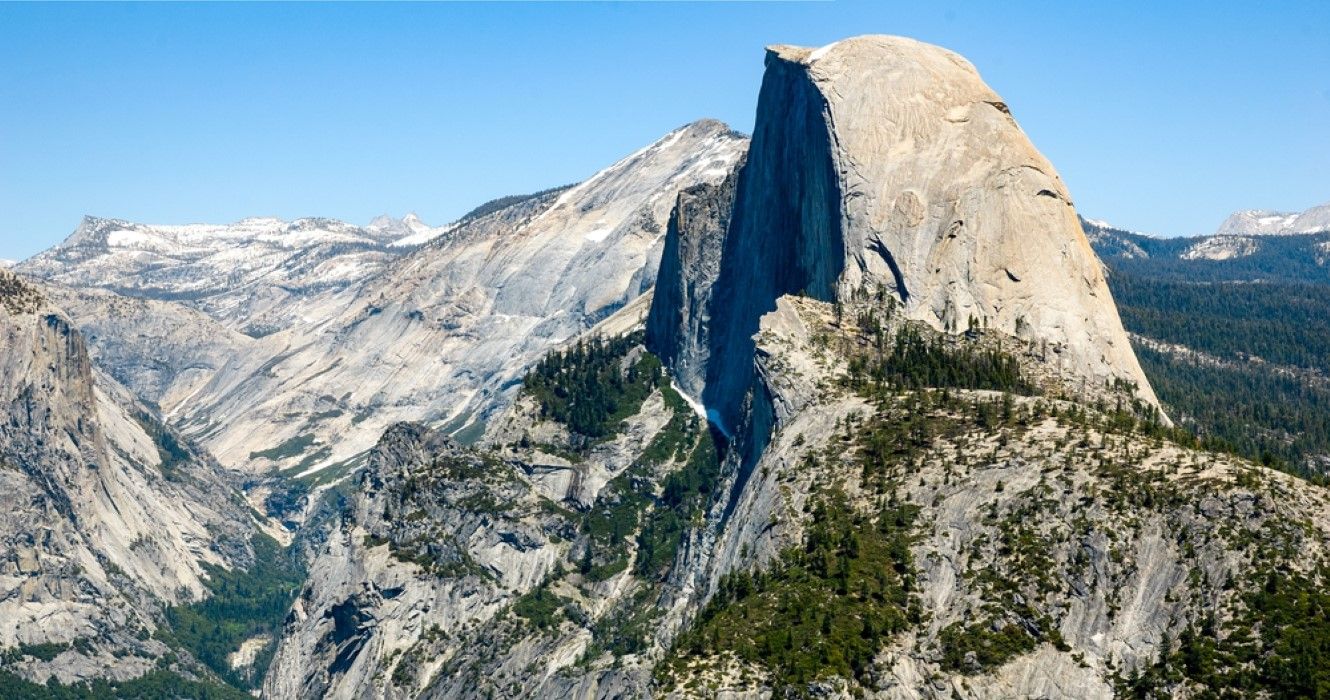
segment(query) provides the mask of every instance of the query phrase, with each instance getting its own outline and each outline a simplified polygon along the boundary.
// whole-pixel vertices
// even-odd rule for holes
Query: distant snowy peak
[[[0,269],[7,269],[13,267],[16,263],[16,261],[7,259],[0,259]]]
[[[260,336],[319,316],[319,307],[341,292],[359,285],[408,250],[390,246],[403,234],[390,235],[333,219],[313,217],[290,221],[269,217],[248,218],[229,224],[151,225],[88,215],[63,243],[16,265],[21,272],[52,282],[77,287],[98,287],[129,296],[182,302],[236,330]]]
[[[1157,235],[1140,231],[1123,228],[1103,219],[1093,219],[1081,217],[1082,227],[1089,233],[1090,229],[1095,229],[1107,232],[1154,238],[1158,237]]]
[[[367,230],[385,239],[391,248],[406,248],[424,245],[456,228],[456,223],[435,227],[426,224],[414,213],[408,213],[405,217],[398,219],[388,215],[381,215],[372,220],[366,227]]]
[[[1297,235],[1330,231],[1330,203],[1314,207],[1302,212],[1278,212],[1266,210],[1245,210],[1232,213],[1221,225],[1215,234],[1220,236],[1263,235]]]
[[[390,241],[380,239],[371,231],[338,220],[318,217],[302,218],[290,221],[269,217],[251,217],[229,224],[194,224],[172,225],[141,224],[119,219],[85,216],[78,227],[57,249],[89,248],[110,249],[130,249],[171,255],[205,254],[223,249],[254,244],[275,248],[292,249],[328,244],[382,244]]]

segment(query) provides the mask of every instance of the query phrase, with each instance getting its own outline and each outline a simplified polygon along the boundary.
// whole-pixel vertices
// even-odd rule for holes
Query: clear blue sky
[[[1033,141],[1058,166],[1082,213],[1136,229],[1170,235],[1211,231],[1233,208],[1304,208],[1330,198],[1330,4],[1165,3],[1059,3],[1044,1],[999,5],[942,2],[373,4],[0,5],[0,257],[23,258],[62,240],[85,213],[157,223],[224,222],[252,215],[327,216],[363,223],[377,214],[416,211],[429,223],[443,223],[486,199],[578,180],[681,124],[709,115],[750,130],[766,43],[820,44],[862,33],[902,33],[964,53],[1008,103]]]

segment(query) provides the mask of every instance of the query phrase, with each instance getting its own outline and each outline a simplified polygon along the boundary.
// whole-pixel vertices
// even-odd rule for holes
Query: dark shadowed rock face
[[[714,286],[719,274],[725,235],[730,223],[738,173],[744,162],[740,159],[723,182],[698,184],[680,192],[668,223],[661,263],[646,329],[648,346],[671,371],[681,389],[696,400],[702,397],[709,346],[710,305]]]
[[[710,301],[712,328],[704,403],[722,425],[736,426],[751,376],[753,340],[761,315],[775,309],[775,300],[783,294],[802,293],[826,300],[834,298],[837,280],[844,265],[841,231],[840,188],[831,157],[830,131],[825,120],[826,102],[803,68],[769,52],[757,110],[757,119],[748,158],[738,178],[736,197],[717,282]]]
[[[770,47],[748,159],[739,176],[724,252],[710,302],[712,320],[703,401],[723,425],[736,426],[751,377],[752,333],[782,293],[843,302],[859,290],[885,289],[903,304],[907,316],[953,334],[978,325],[1056,349],[1060,371],[1091,389],[1120,380],[1135,385],[1142,400],[1157,402],[1127,341],[1098,261],[1079,226],[1070,196],[1051,164],[1030,143],[1002,101],[964,58],[943,49],[900,37],[868,36],[845,40],[817,50],[786,46]]]

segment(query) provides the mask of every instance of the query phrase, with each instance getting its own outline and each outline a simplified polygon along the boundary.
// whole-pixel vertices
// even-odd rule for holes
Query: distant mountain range
[[[1147,374],[1173,418],[1247,456],[1321,478],[1330,470],[1330,232],[1228,235],[1158,238],[1115,228],[1103,221],[1082,221],[1088,238],[1109,270],[1108,283]]]
[[[682,126],[574,185],[492,200],[445,227],[383,217],[363,227],[325,219],[248,219],[226,226],[155,226],[88,217],[64,243],[0,273],[0,637],[0,697],[323,698],[909,698],[1314,697],[1330,685],[1330,490],[1330,316],[1324,233],[1289,233],[1317,217],[1246,216],[1261,232],[1162,240],[1080,220],[1064,183],[971,63],[951,51],[903,37],[859,36],[818,48],[769,46],[751,139],[709,119]]]
[[[1165,238],[1123,230],[1101,221],[1082,220],[1084,230],[1100,257],[1116,269],[1140,272],[1181,281],[1271,281],[1325,283],[1330,282],[1330,230],[1293,234],[1227,234]]]
[[[1225,236],[1258,235],[1295,235],[1330,231],[1330,202],[1299,212],[1279,212],[1264,210],[1245,210],[1236,212],[1229,216],[1216,231],[1216,235]]]

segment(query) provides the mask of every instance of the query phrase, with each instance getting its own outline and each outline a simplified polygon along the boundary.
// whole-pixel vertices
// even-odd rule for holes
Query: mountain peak
[[[689,132],[701,135],[720,136],[735,136],[741,138],[746,138],[743,134],[724,122],[715,118],[705,117],[686,124],[674,130],[671,134],[678,132]]]
[[[1278,235],[1297,235],[1330,231],[1330,203],[1312,207],[1302,212],[1285,212],[1266,210],[1240,210],[1228,216],[1216,231],[1215,235],[1223,236]]]
[[[739,181],[718,291],[715,361],[708,369],[706,404],[717,402],[727,421],[738,413],[758,321],[782,294],[802,294],[829,301],[852,296],[858,290],[882,287],[902,301],[907,317],[955,333],[974,323],[1056,349],[1060,373],[1094,387],[1117,378],[1136,384],[1143,399],[1157,403],[1128,341],[1099,264],[1082,230],[1068,190],[1052,165],[1031,144],[998,94],[985,84],[972,64],[949,50],[901,37],[863,35],[816,49],[780,45],[769,48],[748,160]]]
[[[90,245],[98,246],[107,244],[107,238],[112,231],[134,228],[135,224],[121,219],[107,218],[90,215],[84,215],[75,230],[57,247],[62,248]]]

